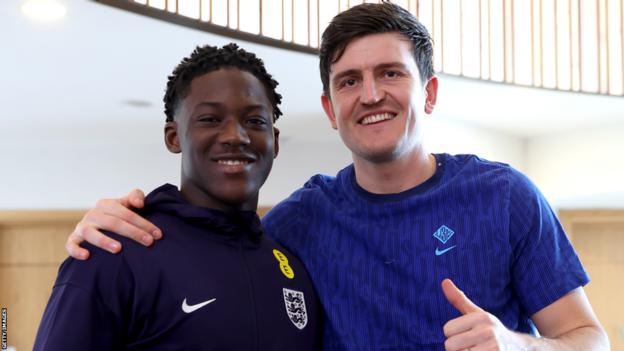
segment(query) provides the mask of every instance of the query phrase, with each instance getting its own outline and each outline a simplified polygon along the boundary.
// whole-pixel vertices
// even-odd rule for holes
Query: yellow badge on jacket
[[[275,257],[279,263],[279,266],[281,271],[287,278],[292,279],[294,278],[294,272],[292,268],[289,264],[287,257],[280,251],[274,248],[273,253]]]

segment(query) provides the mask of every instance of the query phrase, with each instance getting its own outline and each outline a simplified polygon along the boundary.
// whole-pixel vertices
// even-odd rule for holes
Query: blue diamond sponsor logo
[[[454,235],[454,231],[444,225],[443,225],[435,231],[433,235],[434,237],[444,244]]]

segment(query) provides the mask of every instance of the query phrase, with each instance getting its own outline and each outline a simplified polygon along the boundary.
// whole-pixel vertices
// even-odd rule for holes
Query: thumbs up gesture
[[[441,282],[443,292],[446,298],[463,316],[448,321],[444,326],[443,330],[446,337],[445,346],[445,350],[450,351],[468,350],[469,351],[492,350],[504,350],[513,349],[514,341],[516,335],[505,327],[495,316],[485,311],[475,304],[459,289],[455,285],[450,279],[446,279]]]

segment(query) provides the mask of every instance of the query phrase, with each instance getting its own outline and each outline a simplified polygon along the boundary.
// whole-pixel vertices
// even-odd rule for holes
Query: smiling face
[[[256,210],[259,190],[269,174],[274,159],[278,152],[277,131],[273,126],[273,111],[264,86],[253,74],[236,68],[223,68],[194,78],[191,82],[189,94],[180,101],[176,110],[173,122],[167,122],[165,129],[165,141],[169,150],[175,153],[182,152],[182,166],[181,191],[186,200],[194,205],[227,211],[234,210]]]
[[[377,163],[392,161],[422,149],[422,141],[420,121],[422,112],[431,113],[435,104],[437,89],[437,80],[434,76],[423,87],[413,54],[412,43],[398,33],[391,32],[387,33],[366,35],[355,39],[348,44],[339,60],[331,65],[329,80],[329,88],[330,96],[322,95],[322,104],[333,128],[338,130],[345,145],[351,150],[355,162],[364,161]]]

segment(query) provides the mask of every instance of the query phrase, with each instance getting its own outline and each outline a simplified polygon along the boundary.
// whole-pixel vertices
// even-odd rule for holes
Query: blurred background
[[[261,192],[260,205],[264,211],[279,202],[316,173],[334,174],[352,161],[349,153],[329,124],[320,106],[321,87],[316,52],[320,34],[333,15],[363,1],[315,0],[102,0],[13,0],[0,2],[1,73],[0,184],[0,305],[6,309],[8,344],[20,351],[30,348],[60,262],[67,257],[62,244],[80,216],[101,197],[118,197],[137,187],[147,192],[165,182],[179,183],[179,156],[168,153],[163,142],[164,113],[162,101],[167,77],[175,66],[198,45],[223,45],[233,41],[264,59],[267,68],[280,84],[277,90],[283,95],[280,152],[271,175]],[[624,13],[623,0],[431,0],[395,1],[418,16],[431,32],[435,42],[435,68],[441,82],[434,114],[422,117],[426,120],[425,144],[431,152],[474,153],[488,159],[509,163],[529,176],[543,192],[559,216],[593,280],[586,291],[610,336],[613,350],[624,350],[624,304],[618,297],[624,289],[624,199],[624,37],[622,33]]]

